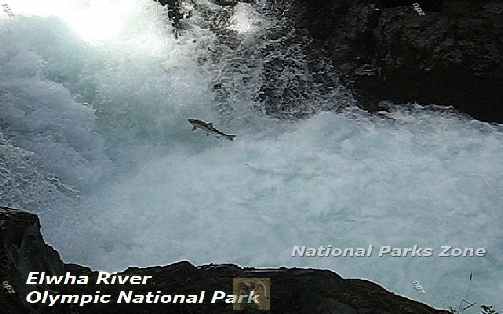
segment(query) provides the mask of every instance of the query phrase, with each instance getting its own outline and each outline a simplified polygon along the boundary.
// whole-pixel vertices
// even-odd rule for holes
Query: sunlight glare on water
[[[145,5],[146,1],[126,0],[117,1],[115,0],[96,0],[78,1],[56,0],[37,1],[29,0],[16,0],[7,3],[17,15],[28,16],[38,16],[47,17],[52,16],[60,18],[67,23],[69,27],[85,40],[94,43],[115,39],[121,35],[128,23],[145,9]]]

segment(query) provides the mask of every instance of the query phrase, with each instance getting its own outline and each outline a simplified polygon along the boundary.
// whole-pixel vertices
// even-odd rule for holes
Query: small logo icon
[[[7,293],[11,294],[15,294],[15,290],[13,288],[9,283],[8,281],[4,281],[2,282],[2,286],[7,292]]]
[[[422,285],[416,280],[415,280],[411,282],[412,286],[414,289],[415,290],[423,294],[427,293],[426,292]]]
[[[270,278],[252,278],[240,277],[233,279],[233,293],[236,295],[246,295],[253,296],[253,302],[234,303],[233,308],[234,310],[239,311],[247,309],[252,309],[264,311],[270,311],[270,291],[271,283]]]
[[[413,8],[417,13],[418,15],[422,16],[426,15],[422,8],[421,7],[419,3],[416,2],[412,4]]]

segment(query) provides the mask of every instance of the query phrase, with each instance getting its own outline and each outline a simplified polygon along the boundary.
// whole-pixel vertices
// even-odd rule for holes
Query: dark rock
[[[170,19],[175,27],[179,27],[180,24],[180,20],[183,19],[183,13],[181,9],[182,0],[155,0],[155,1],[168,8],[168,15],[169,19]]]
[[[188,6],[184,6],[184,0],[153,0],[168,8],[167,9],[167,15],[169,20],[170,20],[173,27],[173,33],[176,39],[179,35],[182,30],[186,28],[184,20],[192,15],[192,13]],[[194,3],[190,0],[187,0],[186,3]]]
[[[271,313],[296,314],[308,313],[339,314],[374,313],[432,313],[440,314],[449,312],[435,310],[427,306],[389,292],[374,283],[362,280],[344,279],[335,273],[327,270],[304,269],[292,268],[266,269],[244,268],[232,264],[195,266],[188,262],[184,261],[169,265],[143,268],[131,267],[119,274],[152,276],[152,280],[143,285],[94,285],[98,273],[89,268],[74,264],[63,264],[58,253],[44,242],[39,230],[40,226],[37,216],[26,212],[7,208],[0,208],[0,255],[1,259],[0,278],[0,303],[2,307],[2,313],[12,314],[25,313],[163,313],[234,313],[231,305],[221,304],[211,304],[207,301],[201,304],[89,304],[83,307],[73,304],[58,304],[52,308],[41,304],[29,305],[24,301],[26,293],[31,290],[48,291],[52,294],[93,294],[97,291],[117,297],[120,291],[132,291],[136,294],[160,291],[167,294],[198,294],[204,289],[209,295],[218,290],[232,293],[232,279],[238,277],[271,278]],[[88,285],[30,285],[28,289],[25,283],[29,271],[45,272],[51,275],[60,275],[68,272],[76,276],[89,276],[90,280]],[[253,313],[253,310],[245,310],[244,313]]]
[[[343,0],[309,1],[296,0],[289,14],[295,20],[297,31],[307,30],[313,39],[311,50],[316,53],[322,52],[331,58],[339,71],[344,74],[345,82],[358,95],[368,110],[380,100],[391,100],[397,102],[416,102],[428,104],[450,105],[481,120],[503,122],[503,3],[499,1],[443,0],[416,1],[426,15],[419,15],[412,6],[413,1],[349,1]]]
[[[24,303],[24,295],[35,287],[25,285],[26,279],[30,271],[43,271],[49,274],[59,274],[63,273],[64,265],[57,251],[45,243],[40,232],[40,223],[37,216],[29,213],[8,208],[0,207],[0,302],[3,313],[27,313],[34,309]],[[7,290],[6,287],[12,287]]]

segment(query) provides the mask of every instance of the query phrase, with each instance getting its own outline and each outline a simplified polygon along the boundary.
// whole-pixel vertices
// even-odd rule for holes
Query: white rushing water
[[[274,22],[249,5],[237,5],[228,27],[241,43],[235,51],[220,45],[215,35],[205,28],[204,14],[194,11],[184,34],[176,41],[160,7],[146,0],[122,1],[119,7],[112,1],[44,1],[44,5],[34,1],[18,0],[9,3],[16,18],[0,17],[0,205],[30,208],[41,215],[44,235],[62,253],[64,260],[116,271],[130,265],[167,264],[184,258],[196,263],[235,263],[254,266],[300,266],[332,269],[345,277],[369,278],[400,294],[442,307],[457,303],[467,292],[473,302],[503,305],[503,210],[503,127],[475,121],[452,112],[431,110],[413,105],[394,108],[387,117],[370,116],[356,110],[320,113],[296,122],[271,118],[261,114],[254,97],[261,84],[262,49],[268,43],[258,40]],[[439,249],[441,245],[488,248],[487,257],[360,258],[340,257],[290,257],[293,245],[315,246],[365,247],[369,245],[418,246]],[[237,133],[237,141],[231,142],[193,132],[185,119],[194,117],[214,122],[221,130]],[[342,89],[330,96],[309,101],[331,103],[350,102]],[[218,81],[229,91],[223,109],[213,85]],[[220,49],[225,57],[212,61],[211,51]],[[215,5],[199,2],[208,10],[220,10]],[[418,281],[426,293],[414,289],[413,281]],[[470,285],[468,277],[472,271],[475,276]]]

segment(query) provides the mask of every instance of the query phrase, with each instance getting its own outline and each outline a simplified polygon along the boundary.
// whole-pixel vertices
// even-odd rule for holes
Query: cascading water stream
[[[501,303],[503,268],[503,211],[503,126],[478,122],[450,111],[439,111],[412,105],[392,107],[387,116],[372,116],[353,108],[355,100],[333,76],[329,92],[313,83],[316,75],[309,71],[300,45],[292,40],[286,26],[269,14],[267,4],[239,4],[234,7],[221,7],[206,1],[197,1],[177,40],[161,6],[146,0],[127,0],[119,7],[111,1],[47,1],[43,6],[20,0],[10,4],[16,17],[0,20],[0,205],[35,209],[40,214],[45,237],[61,251],[65,260],[114,271],[129,265],[165,264],[185,258],[195,263],[233,263],[256,266],[292,266],[329,268],[344,276],[369,278],[396,292],[441,307],[457,303],[465,291],[468,274],[474,273],[471,290],[478,303]],[[486,257],[410,258],[290,257],[294,245],[353,247],[366,247],[370,244],[409,247],[415,244],[439,250],[440,246],[485,247],[489,252]],[[235,143],[193,133],[186,119],[194,117],[214,122],[218,127],[238,134]],[[291,103],[267,102],[281,96]],[[419,292],[411,282],[419,282],[426,292]],[[264,88],[272,78],[275,89]],[[75,9],[85,13],[77,18]]]

